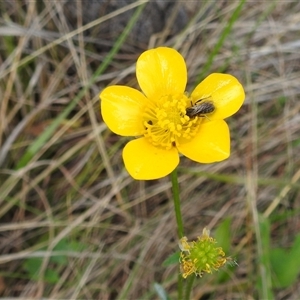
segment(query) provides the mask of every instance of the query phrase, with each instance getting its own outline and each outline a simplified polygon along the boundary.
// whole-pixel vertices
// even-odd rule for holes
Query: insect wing
[[[195,105],[186,109],[186,115],[190,117],[191,118],[197,116],[202,117],[206,114],[211,113],[215,110],[215,107],[212,101],[201,101],[198,105],[198,102],[201,100],[197,101]]]

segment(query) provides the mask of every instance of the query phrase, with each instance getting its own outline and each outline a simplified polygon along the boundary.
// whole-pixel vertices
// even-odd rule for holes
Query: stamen
[[[162,97],[155,102],[150,103],[144,114],[144,124],[145,130],[144,135],[153,145],[162,147],[166,149],[170,149],[175,146],[179,145],[179,140],[182,141],[191,139],[197,133],[200,123],[203,121],[199,117],[189,118],[186,114],[186,108],[190,102],[189,98],[185,94],[177,95],[167,95]]]

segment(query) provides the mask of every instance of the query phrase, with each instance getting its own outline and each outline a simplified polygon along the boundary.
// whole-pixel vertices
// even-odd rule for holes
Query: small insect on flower
[[[208,98],[197,100],[193,106],[186,109],[186,115],[191,118],[198,116],[199,117],[204,117],[206,114],[214,112],[215,108],[215,107],[212,101],[210,101],[204,100]]]

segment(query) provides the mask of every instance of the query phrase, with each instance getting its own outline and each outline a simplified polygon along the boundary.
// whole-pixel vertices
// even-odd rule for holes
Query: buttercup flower
[[[224,253],[221,247],[216,247],[216,240],[209,236],[209,231],[205,227],[203,230],[202,236],[198,237],[198,241],[188,242],[187,237],[183,237],[180,241],[179,245],[181,250],[180,257],[181,271],[183,278],[187,278],[189,275],[193,274],[201,276],[204,272],[208,273],[212,273],[213,270],[217,270],[221,267],[227,262],[228,258],[226,258]]]
[[[244,100],[245,96],[243,88],[236,78],[227,74],[212,73],[198,85],[190,95],[185,91],[187,80],[187,71],[184,59],[175,49],[164,47],[144,51],[138,59],[136,69],[137,80],[142,92],[127,86],[109,86],[100,93],[102,118],[113,133],[125,136],[132,136],[137,138],[128,142],[123,150],[123,159],[127,170],[133,178],[149,180],[164,177],[173,171],[179,163],[179,153],[199,163],[210,163],[224,160],[230,156],[230,138],[228,126],[224,119],[238,111]]]

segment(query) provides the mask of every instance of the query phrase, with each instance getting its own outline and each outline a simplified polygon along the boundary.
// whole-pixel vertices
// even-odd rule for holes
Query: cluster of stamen
[[[144,113],[144,123],[145,129],[144,136],[155,146],[164,147],[162,148],[169,149],[183,142],[191,139],[197,133],[201,120],[197,117],[191,118],[186,115],[186,110],[187,106],[190,106],[190,100],[186,95],[183,94],[179,95],[168,95],[161,97],[158,101],[150,102]]]
[[[187,278],[190,275],[194,273],[196,275],[202,276],[203,273],[211,273],[215,270],[217,270],[227,263],[230,259],[229,257],[225,257],[225,254],[221,247],[216,246],[217,241],[209,236],[209,231],[205,227],[202,234],[196,241],[188,242],[187,238],[183,237],[180,241],[180,247],[181,251],[180,256],[180,261],[181,271],[183,278]]]

